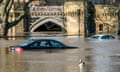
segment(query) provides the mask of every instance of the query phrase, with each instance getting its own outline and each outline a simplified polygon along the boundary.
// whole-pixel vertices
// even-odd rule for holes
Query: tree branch
[[[20,15],[17,19],[9,23],[9,28],[10,28],[18,24],[25,16],[25,15],[29,14],[26,12],[27,7],[28,9],[29,2],[30,4],[32,0],[31,0],[25,4],[24,7],[24,13]]]
[[[18,19],[14,21],[9,23],[8,27],[10,28],[18,24],[24,17],[24,15],[23,15],[18,18]]]
[[[9,13],[13,5],[13,2],[15,1],[11,0],[10,0],[7,12]]]
[[[5,18],[5,22],[10,23],[8,22],[9,18],[10,10],[12,6],[11,4],[10,6],[10,0],[5,0],[5,6],[4,10]],[[13,1],[14,0],[12,0],[12,1]]]
[[[5,0],[5,4],[4,13],[8,13],[7,10],[10,0]]]

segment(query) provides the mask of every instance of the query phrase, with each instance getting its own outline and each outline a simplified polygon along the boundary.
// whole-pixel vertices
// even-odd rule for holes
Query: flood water
[[[120,72],[120,40],[104,41],[87,41],[82,38],[77,37],[73,38],[69,37],[49,37],[51,38],[59,40],[64,43],[68,45],[77,46],[80,48],[72,49],[68,49],[64,50],[60,49],[54,50],[49,50],[31,51],[25,51],[22,53],[9,53],[5,51],[5,48],[12,45],[16,45],[25,40],[27,40],[27,39],[9,40],[0,40],[0,72]],[[80,65],[80,59],[85,62],[85,65]],[[43,38],[42,36],[41,38]]]

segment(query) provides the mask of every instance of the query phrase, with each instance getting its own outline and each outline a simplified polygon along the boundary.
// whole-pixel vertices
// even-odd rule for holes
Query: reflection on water
[[[94,57],[95,67],[94,68],[94,72],[119,72],[120,70],[120,56],[116,56],[118,57],[114,56],[114,53],[115,49],[111,49],[101,48],[96,48],[98,49],[93,49],[95,50],[95,54],[96,54]],[[119,54],[120,52],[120,51],[118,52]],[[116,61],[115,62],[115,60],[116,60]],[[118,60],[118,61],[117,62],[117,60]]]
[[[27,67],[26,64],[22,63],[20,63],[18,62],[22,59],[21,58],[18,54],[17,56],[15,55],[2,55],[1,53],[0,60],[0,65],[1,65],[0,69],[1,71],[0,72],[21,72],[25,71],[25,67]]]
[[[61,40],[67,44],[71,45],[72,44],[76,46],[76,45],[80,47],[81,48],[75,49],[71,49],[61,50],[63,49],[58,50],[54,50],[32,51],[25,51],[22,53],[21,54],[11,53],[8,54],[8,53],[5,47],[2,46],[8,46],[13,44],[14,43],[18,44],[18,43],[22,41],[3,41],[3,43],[0,43],[0,72],[119,72],[120,70],[120,50],[119,41],[107,42],[108,41],[100,42],[91,42],[85,41],[82,39],[69,38],[65,40],[65,39],[60,38]],[[82,59],[85,63],[85,65],[79,65],[80,59]]]

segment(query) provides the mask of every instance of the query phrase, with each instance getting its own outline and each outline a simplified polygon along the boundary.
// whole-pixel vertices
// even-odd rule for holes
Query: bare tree
[[[23,10],[25,11],[19,15],[18,18],[17,18],[13,21],[11,21],[9,20],[10,16],[10,12],[14,4],[14,0],[0,0],[0,4],[2,4],[3,11],[2,9],[3,12],[2,13],[3,24],[4,26],[3,36],[7,37],[8,35],[8,30],[12,27],[18,24],[27,14],[26,10],[27,11],[29,10],[27,10],[29,3],[33,0],[30,0],[24,4],[23,8],[24,6]],[[19,1],[20,0],[18,0],[18,1]]]

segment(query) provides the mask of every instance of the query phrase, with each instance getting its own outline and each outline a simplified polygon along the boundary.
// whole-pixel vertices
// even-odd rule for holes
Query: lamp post
[[[80,36],[80,9],[77,9],[77,13],[78,19],[78,36]]]

